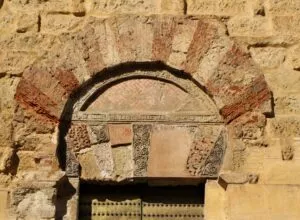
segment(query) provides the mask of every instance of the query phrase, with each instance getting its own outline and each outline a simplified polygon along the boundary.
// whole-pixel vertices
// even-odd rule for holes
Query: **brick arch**
[[[254,110],[264,113],[271,112],[271,93],[262,73],[256,66],[247,52],[235,42],[226,35],[226,27],[216,19],[203,17],[145,16],[124,15],[110,18],[92,18],[88,20],[82,30],[68,34],[65,38],[65,45],[57,52],[50,52],[46,62],[35,64],[24,72],[16,91],[16,99],[20,104],[52,121],[59,121],[65,105],[70,95],[74,93],[80,86],[84,86],[86,82],[98,73],[123,63],[148,62],[160,62],[169,67],[186,73],[201,86],[214,99],[219,110],[224,119],[228,123],[244,113]],[[74,52],[73,57],[68,53]],[[84,66],[84,72],[80,71]]]

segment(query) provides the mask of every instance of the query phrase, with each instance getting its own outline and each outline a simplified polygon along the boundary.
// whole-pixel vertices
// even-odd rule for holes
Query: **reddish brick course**
[[[78,87],[79,83],[73,74],[69,71],[58,70],[55,72],[51,73],[40,70],[40,71],[34,68],[30,68],[32,69],[26,71],[23,76],[18,85],[15,96],[16,100],[26,108],[34,110],[37,113],[53,121],[58,121],[65,102],[68,96],[74,89]]]
[[[190,44],[187,54],[186,62],[185,67],[185,71],[191,74],[195,72],[196,72],[202,57],[203,57],[210,47],[216,34],[216,29],[207,23],[204,22],[200,20],[198,23],[196,30],[194,34],[193,39]]]
[[[15,97],[18,102],[22,104],[27,108],[32,109],[39,114],[44,116],[51,120],[57,121],[59,117],[59,112],[57,108],[57,104],[50,99],[49,97],[44,94],[37,88],[31,84],[31,83],[24,79],[22,79],[18,85]]]
[[[154,33],[152,51],[153,56],[153,60],[157,60],[165,62],[167,61],[171,53],[172,49],[172,43],[174,36],[175,30],[177,23],[176,19],[171,17],[169,17],[165,19],[161,19],[157,18],[154,25]]]
[[[259,76],[252,84],[252,85],[248,87],[244,93],[240,93],[240,98],[233,103],[229,105],[224,106],[220,111],[221,115],[223,116],[226,122],[229,122],[248,111],[250,111],[258,107],[266,101],[270,99],[271,99],[271,93],[263,76]]]

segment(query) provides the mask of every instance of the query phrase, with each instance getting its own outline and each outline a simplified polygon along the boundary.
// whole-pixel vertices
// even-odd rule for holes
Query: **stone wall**
[[[230,146],[227,150],[219,178],[206,184],[205,219],[300,219],[300,214],[297,208],[299,198],[300,144],[300,1],[296,0],[101,0],[4,0],[0,1],[0,128],[0,219],[52,219],[63,214],[73,220],[74,209],[60,208],[76,206],[75,183],[67,180],[56,155],[59,129],[58,123],[66,102],[73,90],[104,68],[124,62],[149,61],[145,57],[152,55],[172,67],[192,73],[194,69],[194,64],[202,60],[201,75],[198,79],[215,97],[227,124]],[[217,34],[208,33],[203,40],[205,26],[201,27],[196,45],[205,45],[213,39],[213,44],[209,49],[197,48],[195,53],[188,56],[188,48],[192,41],[196,27],[194,20],[212,19],[211,23],[217,27]],[[268,87],[272,92],[272,102],[263,106],[264,101],[252,95],[248,88],[255,88],[260,87]],[[153,37],[152,25],[159,14],[166,20],[160,27],[162,39]],[[220,63],[224,63],[215,78],[207,77]],[[97,52],[100,44],[107,44],[111,47],[102,48],[102,57]],[[229,105],[231,98],[237,101],[237,97],[243,97],[233,105]],[[138,50],[129,43],[139,44],[143,49]],[[244,86],[242,92],[229,93],[236,89],[240,89]],[[239,106],[248,106],[248,109],[240,111]],[[154,41],[144,38],[145,35],[152,36]],[[150,42],[156,42],[157,47],[153,49]],[[114,34],[114,30],[119,30],[118,39]],[[237,87],[230,88],[226,87],[228,83]],[[186,64],[185,60],[192,60],[194,63]],[[272,104],[273,110],[269,111],[268,104]],[[256,81],[254,76],[263,76]],[[62,187],[67,187],[69,191],[61,190]],[[105,38],[100,38],[105,30]],[[202,55],[199,51],[205,51]]]

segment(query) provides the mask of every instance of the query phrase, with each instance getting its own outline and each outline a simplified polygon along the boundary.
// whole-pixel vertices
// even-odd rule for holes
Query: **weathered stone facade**
[[[299,219],[300,180],[298,176],[300,169],[300,119],[300,42],[300,0],[125,0],[95,0],[37,1],[0,0],[0,93],[0,193],[0,219],[77,219],[80,181],[109,182],[143,181],[153,178],[169,179],[176,178],[201,180],[206,182],[204,216],[206,220],[225,219]]]

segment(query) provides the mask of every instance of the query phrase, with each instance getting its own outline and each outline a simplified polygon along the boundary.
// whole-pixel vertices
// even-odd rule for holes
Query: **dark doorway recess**
[[[156,187],[145,184],[118,186],[105,186],[85,183],[80,186],[79,219],[82,220],[134,220],[169,220],[173,219],[188,220],[203,220],[204,195],[204,183],[197,186],[164,186]]]

